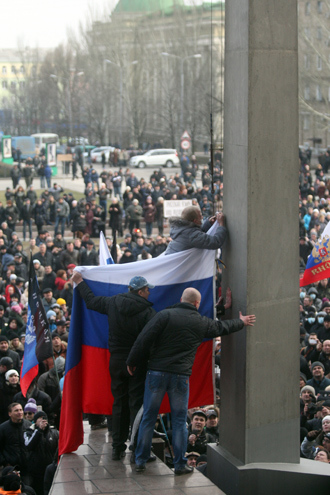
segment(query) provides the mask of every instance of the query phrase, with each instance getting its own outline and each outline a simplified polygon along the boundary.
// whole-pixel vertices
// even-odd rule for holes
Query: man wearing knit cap
[[[317,361],[321,362],[324,366],[325,370],[325,375],[328,375],[330,372],[330,340],[325,340],[324,339],[323,344],[319,343],[318,344],[311,360],[314,361],[312,362]]]
[[[314,398],[314,402],[316,398],[315,395],[315,389],[310,385],[305,385],[301,390],[301,397],[305,404],[306,403],[310,403]]]
[[[311,385],[315,390],[315,394],[318,395],[321,390],[325,390],[326,387],[330,385],[330,379],[324,377],[325,370],[324,365],[320,362],[319,361],[315,361],[311,366],[311,370],[312,372],[313,378],[307,381],[307,385]]]
[[[36,400],[32,398],[30,398],[24,408],[24,418],[32,422],[36,413],[38,412],[38,409],[36,404]]]

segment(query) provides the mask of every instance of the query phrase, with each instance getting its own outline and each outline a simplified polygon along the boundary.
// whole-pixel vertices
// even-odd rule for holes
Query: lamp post
[[[62,77],[59,77],[55,74],[50,74],[50,77],[55,80],[57,80],[62,79],[62,80],[67,82],[67,92],[68,106],[69,126],[69,130],[70,136],[68,137],[72,138],[73,136],[72,114],[71,97],[71,82],[69,78]],[[85,72],[81,71],[77,73],[78,77],[82,76]],[[70,72],[74,72],[76,70],[71,68]]]
[[[108,114],[108,104],[106,91],[105,90],[105,95],[104,114],[104,128],[105,126],[104,137],[105,145],[108,146],[109,144],[109,135]],[[103,59],[103,72],[104,88],[106,88],[106,65],[109,63],[113,63],[107,59]]]
[[[200,54],[196,54],[184,57],[181,57],[177,55],[168,53],[166,52],[162,52],[163,56],[176,58],[180,61],[181,83],[180,108],[181,106],[180,115],[180,131],[182,132],[184,131],[183,126],[183,120],[184,100],[184,62],[189,59],[194,58],[200,58],[203,56]]]
[[[122,147],[122,139],[123,117],[123,71],[124,67],[108,59],[104,59],[103,63],[104,65],[104,73],[105,75],[105,70],[106,64],[111,64],[116,66],[120,71],[120,85],[119,89],[120,95],[120,140],[119,144],[120,150]],[[138,60],[135,60],[126,65],[134,65],[138,64]],[[107,117],[107,111],[105,112],[106,116],[106,133],[108,132]],[[107,102],[105,106],[106,108],[107,106]]]

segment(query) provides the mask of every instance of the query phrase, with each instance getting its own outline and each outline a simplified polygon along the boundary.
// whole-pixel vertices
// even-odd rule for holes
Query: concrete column
[[[293,0],[230,0],[226,5],[225,106],[224,145],[224,210],[228,217],[229,238],[224,251],[224,258],[227,268],[224,274],[224,290],[229,284],[233,293],[233,317],[239,312],[257,314],[257,323],[255,327],[223,339],[223,349],[221,361],[221,410],[220,443],[223,449],[243,464],[266,462],[299,463],[299,328],[298,297],[298,89],[297,20],[297,3]]]
[[[220,447],[208,447],[207,475],[228,495],[295,493],[310,494],[312,490],[322,494],[329,483],[328,465],[317,466],[315,461],[299,460],[299,398],[298,221],[298,68],[297,45],[297,2],[285,0],[230,0],[226,5],[225,106],[224,147],[224,209],[228,219],[229,239],[223,254],[227,268],[224,272],[223,287],[231,286],[233,294],[233,316],[237,317],[238,311],[257,314],[257,326],[223,338],[221,365],[221,396]]]

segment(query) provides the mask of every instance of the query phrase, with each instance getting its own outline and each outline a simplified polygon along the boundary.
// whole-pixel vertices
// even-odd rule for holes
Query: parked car
[[[148,166],[164,166],[168,168],[179,166],[180,162],[178,154],[175,149],[154,149],[148,151],[142,155],[138,155],[131,158],[129,164],[132,167],[140,168],[144,168]]]
[[[93,163],[101,163],[102,161],[102,153],[104,152],[105,154],[106,162],[108,162],[110,153],[114,151],[115,149],[114,147],[106,146],[102,146],[100,147],[94,148],[91,152],[91,158]]]

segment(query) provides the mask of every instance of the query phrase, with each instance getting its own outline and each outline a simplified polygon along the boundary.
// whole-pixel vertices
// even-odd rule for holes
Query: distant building
[[[221,143],[223,139],[223,72],[224,50],[224,4],[221,0],[217,3],[205,2],[197,7],[188,6],[184,0],[119,0],[109,20],[95,22],[89,34],[91,44],[100,48],[104,55],[104,78],[109,81],[109,95],[106,112],[109,120],[109,139],[113,143],[119,140],[119,131],[123,136],[123,143],[135,139],[135,146],[140,141],[136,128],[143,122],[142,136],[144,140],[171,147],[178,144],[178,138],[186,129],[199,144],[209,141],[209,127],[212,95],[215,140]],[[136,92],[140,92],[139,102],[146,113],[143,117],[134,119]],[[118,87],[118,94],[113,98],[114,87]],[[135,96],[130,96],[130,87],[134,88]],[[162,141],[164,136],[168,136],[166,142]]]
[[[312,0],[298,0],[299,60],[299,141],[302,146],[305,142],[318,149],[325,148],[330,145],[330,49],[330,9],[328,1]]]
[[[37,78],[38,74],[38,69],[41,64],[45,50],[41,49],[35,50],[28,50],[21,52],[16,49],[0,49],[0,130],[6,130],[6,128],[11,127],[14,117],[14,111],[15,105],[13,105],[12,99],[17,92],[25,87],[28,78],[35,79],[35,83],[38,84]]]

